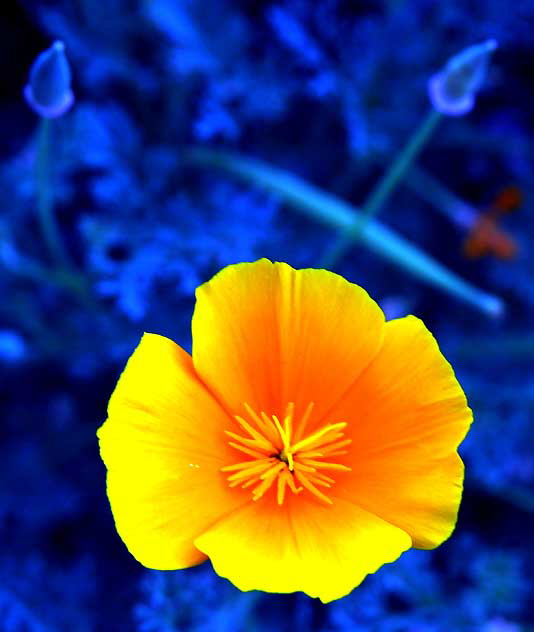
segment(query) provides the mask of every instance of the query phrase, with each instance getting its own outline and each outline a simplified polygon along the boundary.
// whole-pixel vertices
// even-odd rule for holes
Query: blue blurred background
[[[0,220],[0,395],[2,402],[0,512],[0,629],[8,631],[239,631],[286,630],[409,632],[475,631],[512,632],[534,630],[532,601],[534,511],[534,259],[533,178],[534,2],[399,0],[242,0],[76,0],[4,2],[0,24],[0,182],[3,203]],[[391,318],[413,313],[424,319],[454,367],[475,413],[475,424],[460,451],[466,463],[466,485],[457,530],[448,542],[434,552],[411,551],[369,578],[348,597],[327,606],[301,595],[241,594],[207,565],[180,572],[147,571],[133,560],[116,534],[105,493],[105,474],[94,433],[105,417],[107,401],[121,370],[143,331],[163,333],[189,349],[194,288],[226,264],[264,256],[300,267],[318,267],[341,237],[333,217],[322,221],[254,174],[244,177],[228,169],[228,152],[275,167],[359,208],[431,109],[426,83],[456,52],[491,37],[499,41],[473,109],[462,116],[444,116],[417,158],[418,169],[407,170],[374,219],[415,245],[455,277],[504,302],[505,312],[498,317],[449,289],[422,281],[426,268],[408,272],[409,258],[396,264],[359,239],[331,267],[368,290]],[[64,41],[76,101],[65,113],[45,123],[22,96],[34,60],[56,40]],[[194,161],[191,148],[218,151],[219,160]],[[468,244],[486,245],[478,254]]]

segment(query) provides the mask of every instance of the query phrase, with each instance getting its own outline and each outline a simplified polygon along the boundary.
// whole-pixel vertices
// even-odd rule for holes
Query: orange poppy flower
[[[385,323],[382,311],[363,289],[326,270],[300,270],[266,260],[229,266],[198,289],[192,325],[193,343],[192,357],[169,339],[146,333],[129,361],[110,400],[108,419],[98,431],[103,459],[108,469],[107,489],[118,532],[136,560],[154,569],[180,569],[210,559],[216,572],[242,589],[286,593],[300,590],[325,602],[345,596],[367,576],[411,547],[434,549],[453,532],[462,491],[463,465],[456,450],[471,424],[471,413],[462,390],[431,334],[419,319],[410,316]]]

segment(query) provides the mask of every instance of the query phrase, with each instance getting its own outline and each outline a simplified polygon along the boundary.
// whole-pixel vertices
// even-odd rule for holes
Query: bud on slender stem
[[[61,116],[70,109],[74,101],[74,97],[71,87],[71,73],[69,64],[65,54],[65,47],[62,41],[56,41],[50,48],[40,54],[32,65],[28,82],[24,90],[24,95],[29,105],[36,113],[45,118],[56,118]]]
[[[497,47],[497,42],[493,38],[482,43],[469,47],[451,58],[442,70],[431,77],[428,84],[428,93],[433,106],[440,113],[452,116],[460,116],[469,112],[474,106],[476,94],[479,90],[486,76],[489,59],[492,53]]]

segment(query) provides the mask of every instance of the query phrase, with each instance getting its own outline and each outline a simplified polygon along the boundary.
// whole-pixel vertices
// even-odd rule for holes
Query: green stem
[[[321,265],[327,268],[332,268],[345,255],[348,250],[361,235],[367,222],[377,214],[391,195],[399,182],[404,176],[412,163],[428,141],[442,117],[440,113],[432,108],[421,124],[390,166],[377,185],[371,192],[362,207],[362,212],[360,220],[354,227],[340,236],[335,244],[324,256]]]
[[[37,201],[38,219],[45,244],[54,267],[50,270],[26,259],[24,273],[35,280],[47,278],[59,285],[64,287],[79,299],[87,306],[94,305],[86,281],[73,264],[65,248],[54,212],[53,195],[53,188],[51,183],[50,152],[51,121],[43,117],[40,122],[38,133],[37,164]]]
[[[276,194],[291,208],[302,213],[339,231],[350,234],[351,230],[361,222],[361,213],[346,202],[310,184],[287,172],[254,160],[230,153],[198,147],[184,152],[186,163],[208,166],[225,171],[257,186],[261,186]],[[461,299],[489,315],[495,317],[500,316],[504,310],[504,305],[500,298],[484,292],[453,273],[416,246],[374,219],[370,219],[364,226],[361,235],[361,240],[370,249],[419,278]]]
[[[38,136],[37,163],[37,206],[39,223],[46,247],[53,262],[60,267],[70,267],[70,261],[64,248],[59,229],[54,215],[50,168],[50,120],[43,117],[40,122]]]
[[[371,193],[363,206],[363,214],[369,217],[373,217],[378,212],[392,192],[399,181],[403,177],[410,166],[429,139],[436,127],[442,116],[440,113],[433,109],[431,110],[409,141],[385,174],[377,186]]]
[[[513,334],[503,334],[497,337],[485,338],[480,338],[474,337],[470,339],[465,339],[453,348],[453,352],[455,356],[463,358],[478,358],[482,355],[489,356],[501,356],[510,359],[516,359],[524,357],[529,358],[534,358],[534,333],[528,332],[520,332]]]
[[[534,495],[528,490],[523,490],[515,488],[505,488],[498,491],[493,491],[493,494],[518,508],[523,511],[530,513],[534,513]]]
[[[467,230],[472,229],[477,219],[479,212],[473,207],[450,191],[438,180],[422,168],[412,165],[404,184],[422,199],[430,204],[437,210],[454,222],[457,225]]]

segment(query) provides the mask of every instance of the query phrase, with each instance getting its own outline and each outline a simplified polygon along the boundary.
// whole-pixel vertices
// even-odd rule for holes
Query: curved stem
[[[37,202],[38,218],[42,234],[48,251],[52,261],[60,267],[70,267],[70,261],[64,248],[60,233],[53,210],[53,194],[51,185],[50,162],[50,119],[42,118],[39,125],[37,155]]]

